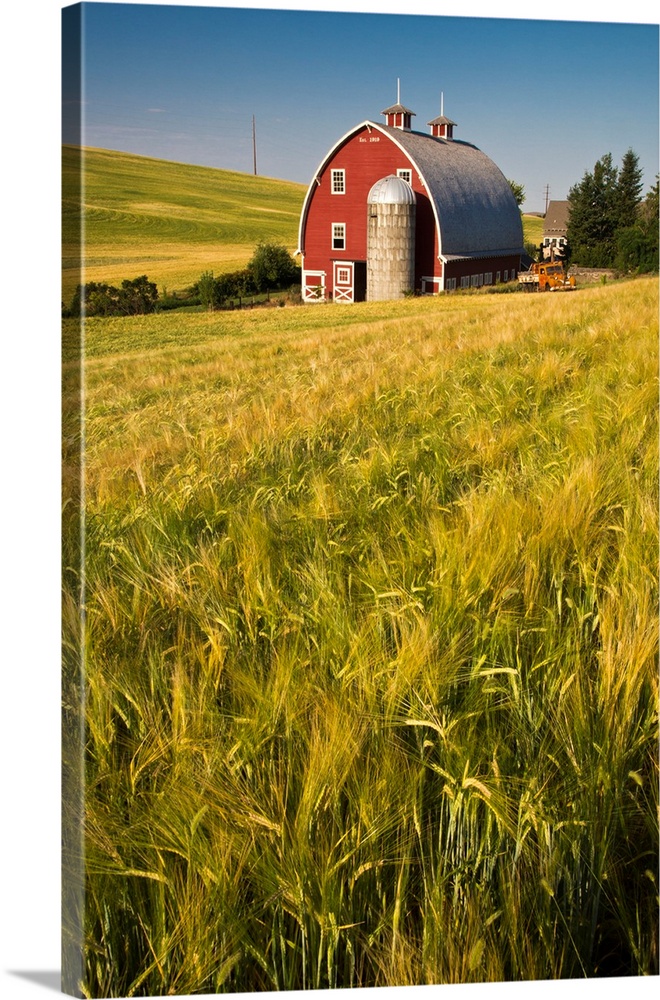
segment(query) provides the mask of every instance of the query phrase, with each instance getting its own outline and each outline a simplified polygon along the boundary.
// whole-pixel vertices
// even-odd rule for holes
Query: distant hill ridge
[[[83,170],[85,241],[82,256],[84,280],[116,282],[144,274],[157,283],[160,292],[190,286],[206,269],[218,274],[245,266],[259,240],[276,241],[295,251],[300,212],[307,186],[301,184],[237,172],[156,159],[118,151],[65,145],[63,149],[63,298],[69,299],[79,280],[77,175]]]

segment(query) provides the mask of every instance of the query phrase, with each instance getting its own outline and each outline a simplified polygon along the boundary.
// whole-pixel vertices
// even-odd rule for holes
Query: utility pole
[[[548,205],[549,201],[549,184],[546,184],[545,189],[545,214],[547,214]]]
[[[253,114],[252,119],[252,133],[253,155],[253,167],[254,175],[257,176],[257,166],[256,143],[256,130],[255,117]]]

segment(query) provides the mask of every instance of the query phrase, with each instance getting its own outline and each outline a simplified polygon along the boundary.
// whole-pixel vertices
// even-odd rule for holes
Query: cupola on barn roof
[[[400,103],[396,103],[390,107],[383,110],[380,114],[387,115],[400,113],[407,114],[412,116],[416,116],[415,112],[407,108]]]
[[[455,126],[458,124],[444,115],[441,115],[426,123],[430,126],[443,124]]]
[[[441,101],[440,115],[427,123],[431,128],[431,134],[438,138],[453,139],[453,128],[458,124],[444,115],[444,94],[441,94]]]
[[[397,80],[397,102],[380,113],[386,117],[386,125],[408,131],[411,129],[411,118],[416,115],[412,110],[404,106],[400,100],[400,80]]]

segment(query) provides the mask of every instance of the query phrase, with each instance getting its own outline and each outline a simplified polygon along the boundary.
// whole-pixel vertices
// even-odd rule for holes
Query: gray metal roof
[[[440,254],[466,256],[491,252],[498,255],[523,252],[523,236],[521,216],[509,183],[495,163],[474,145],[458,140],[448,140],[413,131],[407,131],[376,123],[370,123],[389,136],[402,147],[417,167],[435,207],[440,233]]]

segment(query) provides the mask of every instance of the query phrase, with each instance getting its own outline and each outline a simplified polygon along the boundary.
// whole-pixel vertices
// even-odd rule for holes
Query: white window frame
[[[446,279],[445,288],[446,291],[452,291],[456,289],[457,279],[454,277]]]
[[[479,275],[475,274],[471,274],[471,287],[479,287]]]
[[[484,284],[489,285],[493,284],[493,276],[492,272],[486,272],[484,275]]]
[[[331,247],[333,251],[345,251],[347,242],[346,237],[346,223],[342,222],[333,222],[331,225]],[[341,246],[337,245],[336,241],[338,241],[341,240]]]
[[[412,186],[412,169],[408,168],[397,168],[397,176],[406,181],[410,185]]]
[[[346,186],[345,169],[333,169],[331,171],[331,193],[334,195],[344,195],[346,192]]]
[[[509,279],[508,276],[508,269],[505,269],[503,273],[503,282],[506,283],[507,283]]]
[[[342,285],[346,285],[351,284],[351,268],[347,266],[342,266],[337,268],[336,277],[336,283]]]
[[[515,280],[516,276],[516,269],[514,268],[512,269],[511,270],[511,281]]]
[[[461,277],[461,289],[466,289],[470,287],[470,277],[469,275],[465,275]]]
[[[501,281],[501,273],[502,272],[498,271],[496,273],[496,284],[499,284]]]

